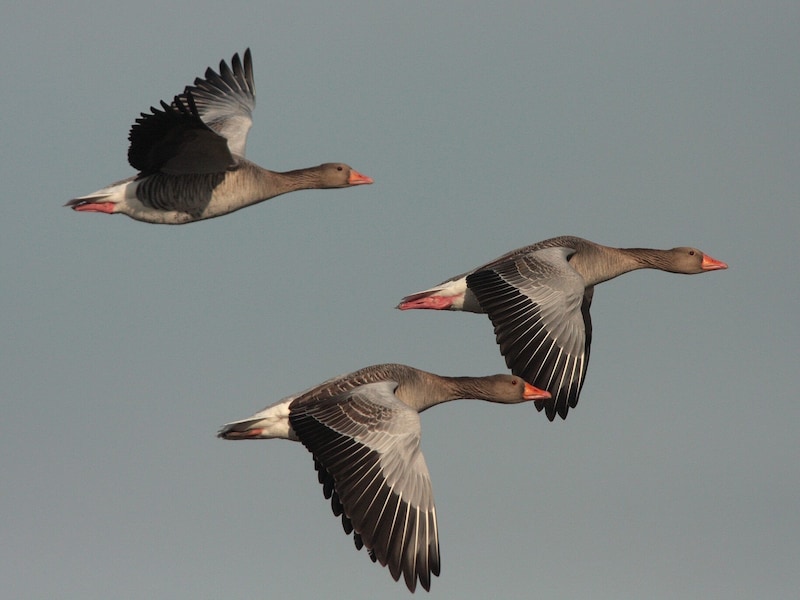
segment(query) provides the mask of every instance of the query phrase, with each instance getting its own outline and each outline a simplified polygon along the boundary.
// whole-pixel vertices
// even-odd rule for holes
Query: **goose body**
[[[164,224],[182,224],[224,215],[285,193],[303,189],[340,188],[372,183],[372,179],[341,163],[328,163],[314,167],[286,172],[276,172],[265,169],[245,159],[246,138],[251,125],[255,99],[251,53],[249,49],[244,53],[244,63],[235,53],[230,67],[222,60],[218,73],[208,68],[203,79],[198,78],[169,104],[161,101],[161,109],[151,108],[151,114],[143,113],[131,128],[128,161],[139,173],[88,195],[72,199],[66,205],[80,212],[121,213],[139,221]]]
[[[569,408],[576,406],[588,365],[592,332],[590,309],[595,285],[636,269],[651,268],[675,273],[692,274],[728,268],[726,264],[711,257],[694,248],[682,247],[665,250],[641,248],[613,248],[572,236],[561,236],[514,250],[488,263],[427,290],[404,297],[397,307],[402,310],[421,309],[462,311],[487,314],[494,325],[497,343],[512,373],[551,393],[551,398],[535,404],[539,410],[545,409],[548,419],[553,420],[557,414],[566,419]]]
[[[440,573],[438,527],[430,477],[420,446],[420,412],[438,404],[456,399],[473,398],[508,404],[547,398],[549,394],[510,374],[485,377],[443,377],[400,364],[382,364],[330,379],[307,391],[283,399],[248,418],[224,425],[218,433],[219,437],[232,440],[277,438],[299,441],[312,453],[325,497],[330,498],[334,515],[341,515],[345,533],[353,533],[356,548],[366,547],[372,560],[388,566],[395,581],[402,575],[412,593],[418,582],[429,591],[432,576]]]

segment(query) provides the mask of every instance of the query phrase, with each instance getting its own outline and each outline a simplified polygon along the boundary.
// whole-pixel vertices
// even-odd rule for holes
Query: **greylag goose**
[[[669,250],[606,247],[574,236],[563,236],[546,240],[510,252],[486,264],[429,289],[403,298],[397,307],[402,310],[423,309],[464,311],[487,314],[493,324],[500,351],[512,373],[551,393],[551,399],[536,403],[538,411],[544,409],[551,422],[557,414],[566,419],[569,408],[576,406],[584,380],[589,358],[592,328],[589,310],[595,285],[633,270],[649,268],[675,273],[694,274],[728,268],[726,264],[690,247],[680,247]]]
[[[139,221],[164,224],[182,224],[220,216],[292,191],[304,189],[339,188],[372,183],[372,179],[341,163],[327,163],[319,166],[286,172],[269,171],[245,159],[246,138],[252,123],[255,95],[251,54],[247,48],[243,65],[237,53],[233,56],[230,67],[222,60],[218,74],[208,67],[204,79],[198,78],[169,104],[161,101],[161,110],[151,107],[151,114],[142,113],[130,130],[128,157],[130,165],[139,171],[138,175],[112,184],[94,193],[71,200],[66,205],[79,212],[121,213]]]
[[[418,581],[425,590],[430,590],[431,576],[440,574],[438,526],[429,472],[420,449],[420,421],[418,413],[443,402],[471,398],[506,404],[546,398],[549,394],[510,374],[484,377],[444,377],[399,364],[380,364],[330,379],[307,391],[283,399],[248,418],[227,424],[220,429],[218,437],[231,440],[280,438],[299,441],[312,453],[325,498],[330,498],[334,515],[341,515],[345,533],[353,533],[356,548],[366,547],[372,560],[388,567],[395,581],[403,574],[407,587],[413,592]]]

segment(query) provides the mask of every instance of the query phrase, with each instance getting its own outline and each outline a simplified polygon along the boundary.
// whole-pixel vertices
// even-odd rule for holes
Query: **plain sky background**
[[[0,19],[3,218],[0,224],[0,402],[0,582],[8,598],[408,598],[408,592],[345,537],[316,479],[311,457],[301,445],[280,441],[237,443],[216,439],[217,427],[337,374],[379,362],[401,362],[446,375],[481,375],[505,371],[488,318],[474,314],[394,311],[397,300],[517,247],[564,233],[615,246],[696,246],[730,265],[730,270],[689,277],[649,271],[629,274],[596,289],[592,357],[580,402],[567,420],[550,423],[530,405],[504,407],[475,402],[453,403],[424,413],[422,445],[433,479],[440,520],[442,575],[433,581],[433,598],[790,598],[800,589],[800,401],[798,396],[800,173],[800,4],[793,2],[640,3],[636,2],[139,2],[78,1],[49,10],[36,3],[7,4]],[[142,224],[121,216],[73,213],[63,203],[134,173],[126,161],[128,130],[135,117],[248,45],[253,51],[257,100],[247,157],[277,171],[342,160],[376,180],[372,187],[294,193],[222,218],[178,227]]]

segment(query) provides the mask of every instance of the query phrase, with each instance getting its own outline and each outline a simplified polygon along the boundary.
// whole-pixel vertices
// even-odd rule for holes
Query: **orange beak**
[[[525,383],[523,398],[526,400],[545,400],[551,398],[550,392],[540,389],[526,382]]]
[[[705,254],[704,254],[702,262],[701,267],[703,271],[707,271],[727,269],[728,265],[726,263],[717,260]]]
[[[373,179],[367,176],[363,175],[352,169],[351,168],[350,175],[348,181],[349,184],[352,185],[373,184]]]

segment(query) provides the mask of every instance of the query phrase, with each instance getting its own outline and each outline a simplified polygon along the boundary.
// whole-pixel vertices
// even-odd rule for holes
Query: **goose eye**
[[[689,253],[690,257],[691,256],[695,255],[695,251],[694,250],[690,250]]]
[[[339,166],[337,168],[338,171],[342,171],[343,169],[343,167]]]
[[[514,386],[518,385],[518,380],[516,379],[512,379],[511,381],[511,385],[515,385]]]

